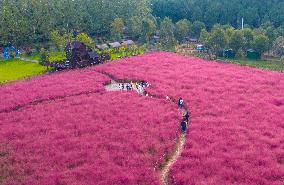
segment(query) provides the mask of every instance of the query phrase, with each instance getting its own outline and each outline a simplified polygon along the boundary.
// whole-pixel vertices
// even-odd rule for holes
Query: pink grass
[[[175,178],[176,184],[268,184],[283,184],[284,175],[284,74],[280,73],[262,70],[230,64],[224,64],[188,57],[184,57],[170,53],[152,53],[142,56],[96,67],[97,69],[109,72],[121,78],[130,78],[144,79],[153,85],[147,91],[165,96],[170,95],[176,97],[183,97],[190,108],[193,116],[186,147],[182,156],[174,167],[171,172]]]
[[[1,97],[0,110],[6,109],[38,99],[47,99],[51,97],[73,94],[80,92],[98,90],[98,93],[71,97],[63,99],[30,106],[15,112],[0,114],[0,133],[1,141],[11,146],[11,154],[17,164],[25,169],[16,173],[24,184],[112,184],[159,184],[159,176],[153,169],[154,163],[168,150],[174,145],[173,140],[176,135],[178,116],[175,107],[161,100],[151,99],[137,95],[133,92],[125,93],[114,92],[110,93],[104,92],[102,84],[110,79],[95,72],[95,70],[107,72],[121,79],[131,79],[144,80],[152,84],[147,90],[151,93],[162,97],[171,96],[184,98],[192,113],[192,120],[185,149],[182,155],[171,171],[176,184],[265,184],[270,185],[283,183],[284,172],[284,74],[230,64],[223,64],[190,57],[185,57],[170,53],[152,53],[140,56],[94,67],[88,69],[62,73],[36,78],[32,80],[14,83],[0,88]]]
[[[174,141],[178,127],[178,114],[174,105],[168,104],[162,100],[155,100],[141,96],[131,92],[126,93],[112,92],[95,94],[93,95],[83,95],[79,97],[70,97],[63,100],[26,107],[25,109],[14,112],[2,114],[0,117],[1,129],[0,133],[1,137],[1,141],[6,143],[13,148],[10,152],[13,158],[23,170],[20,174],[22,176],[20,183],[25,184],[128,184],[159,184],[159,178],[158,173],[155,169],[156,163],[163,155],[167,151],[174,145]],[[18,182],[13,182],[11,177],[7,184],[18,184]],[[159,115],[165,115],[165,117],[157,116]]]

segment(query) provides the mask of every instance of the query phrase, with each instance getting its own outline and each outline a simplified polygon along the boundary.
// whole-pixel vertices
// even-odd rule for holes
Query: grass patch
[[[0,58],[0,84],[6,83],[7,82],[24,78],[29,77],[40,74],[44,73],[46,69],[46,67],[39,65],[41,64],[35,63],[22,61],[18,59],[1,60]]]
[[[131,56],[135,53],[132,52],[112,52],[111,55],[111,60],[116,60],[120,58],[120,57]],[[141,53],[139,54],[144,54],[145,53],[144,49],[139,48],[139,52],[136,52],[136,54]]]
[[[232,62],[238,64],[245,65],[258,68],[267,69],[277,71],[284,71],[284,63],[279,60],[275,60],[271,61],[267,60],[259,60],[241,59],[231,59]]]

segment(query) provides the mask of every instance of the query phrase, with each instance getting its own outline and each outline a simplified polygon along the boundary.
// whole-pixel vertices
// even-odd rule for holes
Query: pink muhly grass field
[[[141,96],[132,92],[105,92],[102,85],[110,79],[94,71],[107,72],[121,79],[145,80],[151,84],[147,91],[161,97],[171,96],[177,98],[182,97],[191,110],[192,118],[185,149],[171,171],[172,181],[178,185],[199,184],[257,184],[278,185],[284,182],[284,75],[281,73],[228,64],[205,61],[201,59],[186,57],[171,53],[156,52],[80,70],[65,72],[14,83],[0,87],[1,98],[0,110],[9,110],[18,105],[22,105],[38,99],[48,99],[59,96],[77,95],[69,97],[41,103],[37,105],[31,105],[10,113],[0,113],[0,137],[2,142],[0,150],[7,151],[10,163],[7,168],[12,172],[5,178],[8,184],[77,184],[159,184],[159,175],[154,170],[155,163],[168,151],[173,147],[177,133],[179,117],[175,106],[164,101]],[[91,94],[75,95],[87,91],[94,92]]]
[[[80,92],[95,91],[104,91],[103,83],[110,79],[105,76],[97,73],[88,69],[84,69],[82,70],[78,70],[65,72],[61,72],[56,74],[37,77],[33,80],[25,80],[18,82],[14,82],[10,84],[0,87],[0,95],[1,93],[0,102],[0,111],[11,108],[17,105],[21,105],[36,100],[52,98],[58,96],[63,96],[75,94]]]
[[[12,173],[3,181],[7,184],[47,184],[78,184],[82,185],[86,184],[159,184],[159,175],[155,168],[162,155],[172,148],[177,134],[179,117],[175,106],[164,101],[144,97],[133,92],[104,92],[90,95],[82,95],[78,97],[69,97],[61,100],[43,103],[26,107],[15,112],[5,113],[0,114],[0,134],[1,142],[9,146],[8,152],[14,162],[6,168]]]
[[[257,184],[278,185],[283,184],[284,178],[284,74],[231,64],[227,64],[205,61],[201,59],[181,56],[171,53],[152,53],[129,59],[124,59],[119,62],[99,66],[95,69],[108,72],[120,78],[128,78],[143,79],[152,84],[147,91],[163,96],[167,95],[184,98],[192,113],[192,120],[185,149],[178,161],[170,172],[175,177],[171,180],[178,185],[199,184]]]

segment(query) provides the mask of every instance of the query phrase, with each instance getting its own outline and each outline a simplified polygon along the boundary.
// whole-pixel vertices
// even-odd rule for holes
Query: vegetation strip
[[[169,155],[165,155],[167,156],[165,163],[160,165],[161,166],[160,171],[160,179],[162,183],[162,184],[167,185],[171,184],[170,180],[169,179],[169,173],[171,168],[177,160],[181,154],[183,150],[184,146],[186,142],[186,133],[182,133],[177,139],[176,143],[174,147],[174,148]],[[113,80],[105,85],[106,90],[110,91],[113,90],[124,90],[118,88],[120,83],[125,84],[122,86],[127,86],[127,84],[131,82],[136,83],[145,83],[144,81],[140,80],[125,80],[115,79],[114,76],[105,72],[95,71],[97,72],[106,75]],[[150,94],[145,91],[137,91],[140,94],[151,97],[157,99],[165,99],[156,95]],[[175,99],[167,97],[169,98],[166,99],[172,102],[172,103],[176,103]],[[188,110],[187,108],[183,108],[179,110],[181,113]],[[132,88],[136,90],[138,89]]]

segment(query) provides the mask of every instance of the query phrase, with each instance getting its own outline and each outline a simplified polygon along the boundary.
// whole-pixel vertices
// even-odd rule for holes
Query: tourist
[[[178,104],[179,108],[183,108],[184,106],[184,101],[181,97],[178,101]]]
[[[181,123],[181,130],[184,134],[186,132],[187,128],[187,122],[183,120]]]
[[[127,87],[126,85],[127,90],[131,90],[132,89],[131,85],[132,87],[131,83],[127,83]]]
[[[187,123],[189,120],[190,115],[188,111],[185,111],[183,114],[183,121],[184,119]]]

